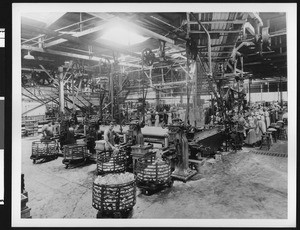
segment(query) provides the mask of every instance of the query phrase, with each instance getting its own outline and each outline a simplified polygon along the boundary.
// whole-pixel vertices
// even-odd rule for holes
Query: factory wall
[[[250,97],[251,103],[263,101],[268,102],[279,101],[280,103],[280,93],[276,92],[264,92],[260,93],[251,93]],[[176,97],[161,97],[160,99],[160,103],[162,104],[166,104],[177,105],[183,103],[185,104],[187,100],[186,101],[187,97],[186,96],[182,96],[182,100],[179,95]],[[155,95],[152,91],[151,93],[147,94],[147,101],[150,103],[156,103],[156,100]],[[211,99],[211,95],[201,95],[200,99],[202,99],[205,101],[207,101]],[[288,101],[288,93],[286,92],[282,92],[282,100],[284,101]],[[135,100],[141,96],[138,95],[130,95],[129,97],[128,95],[128,100]],[[248,92],[246,96],[247,102],[249,99],[249,93]],[[190,99],[190,103],[194,102],[193,101],[192,96]]]
[[[40,102],[30,101],[24,101],[23,99],[22,104],[22,114],[42,104],[38,103]],[[32,116],[41,115],[45,115],[46,110],[46,106],[44,105],[42,106],[41,106],[23,115],[26,116]]]
[[[35,108],[35,109],[25,114],[24,116],[30,116],[45,115],[46,110],[46,106],[44,105],[37,108],[34,107],[36,107],[40,105],[40,103],[33,101],[23,100],[22,103],[22,114],[34,108]],[[276,92],[264,92],[262,93],[251,93],[251,103],[263,101],[268,102],[279,101],[280,103],[280,93]],[[161,97],[159,103],[162,104],[179,105],[183,103],[184,105],[186,102],[186,96],[182,96],[182,99],[179,95],[175,97]],[[155,92],[149,92],[147,95],[147,101],[151,104],[156,104],[156,97]],[[204,108],[210,105],[208,100],[210,100],[212,96],[208,95],[201,95],[200,99],[204,100],[205,102]],[[143,95],[136,94],[134,95],[130,95],[128,96],[128,100],[135,100],[142,96]],[[282,92],[282,97],[283,101],[288,101],[288,96],[287,92]],[[247,93],[246,99],[249,100],[249,94]],[[190,100],[191,105],[193,102],[192,96]],[[72,107],[71,103],[69,106]]]
[[[265,93],[251,93],[250,98],[251,102],[255,102],[262,101],[271,102],[276,101],[280,102],[281,98],[280,97],[280,93],[276,92],[267,92]],[[282,100],[284,101],[288,101],[288,93],[286,92],[282,92]],[[249,94],[247,94],[247,100],[249,100]]]

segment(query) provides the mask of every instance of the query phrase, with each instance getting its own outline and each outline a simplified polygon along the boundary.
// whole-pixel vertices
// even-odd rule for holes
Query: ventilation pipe
[[[203,25],[198,19],[195,15],[195,14],[191,12],[191,14],[195,19],[198,23],[203,29],[205,32],[207,36],[208,44],[208,51],[209,67],[209,72],[208,74],[211,78],[212,74],[212,70],[211,57],[211,38],[209,33]]]

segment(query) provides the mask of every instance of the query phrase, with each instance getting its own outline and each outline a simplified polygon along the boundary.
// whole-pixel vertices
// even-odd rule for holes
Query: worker
[[[53,136],[53,126],[51,126],[55,124],[51,121],[48,122],[48,123],[43,126],[41,132],[42,130],[42,139],[45,140],[50,140]]]
[[[237,123],[237,130],[236,128],[237,134],[237,143],[238,147],[236,148],[241,149],[244,141],[244,137],[246,121],[245,120],[242,113],[239,113]]]
[[[65,142],[66,140],[65,144],[67,144],[65,145],[72,144],[76,143],[75,135],[75,131],[73,127],[69,127],[69,128],[66,134],[66,138]]]
[[[163,123],[166,124],[168,123],[168,115],[166,109],[164,109],[163,114]]]
[[[75,110],[71,115],[70,122],[75,123],[73,124],[78,125],[77,113]]]
[[[283,120],[285,125],[287,125],[288,119],[288,109],[286,108],[282,116],[282,120]]]
[[[147,127],[148,126],[152,126],[152,122],[151,117],[152,117],[150,111],[147,111],[146,120]]]
[[[167,124],[170,125],[168,124],[172,124],[172,110],[170,109],[168,113],[168,120]]]
[[[60,124],[57,120],[54,124],[53,129],[53,136],[58,136],[60,133]]]
[[[265,123],[262,120],[261,116],[259,114],[257,117],[257,124],[256,133],[258,145],[260,145],[262,137],[262,136],[266,131]]]
[[[155,127],[158,127],[159,125],[159,116],[158,112],[154,113],[156,114],[155,117]]]
[[[256,131],[256,124],[252,114],[250,116],[249,114],[248,121],[248,126],[249,130],[246,136],[245,143],[253,147],[254,147],[255,143],[257,142]]]
[[[109,126],[104,132],[104,140],[106,141],[105,146],[106,149],[111,150],[116,150],[116,147],[113,145],[115,145],[114,140],[114,131],[113,133],[114,124],[112,121]]]
[[[216,119],[215,123],[217,124],[221,124],[222,122],[222,116],[220,112],[217,112],[216,115]]]
[[[270,120],[270,124],[277,122],[276,121],[276,114],[275,109],[276,108],[272,107],[269,114]]]
[[[270,125],[270,120],[269,113],[267,107],[265,107],[264,111],[264,115],[266,126],[267,129]]]
[[[77,143],[76,142],[74,128],[72,127],[64,127],[61,131],[59,141],[60,145],[60,149],[62,152],[64,145],[66,145]]]
[[[97,138],[97,135],[96,126],[97,125],[94,124],[90,125],[87,136],[87,148],[91,154],[95,153],[95,146],[96,146],[95,142]]]

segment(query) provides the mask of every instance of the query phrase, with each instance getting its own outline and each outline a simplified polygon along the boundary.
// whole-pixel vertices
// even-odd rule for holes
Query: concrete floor
[[[283,219],[287,218],[287,158],[260,155],[249,152],[250,148],[245,148],[241,151],[223,156],[221,160],[212,163],[207,162],[202,166],[199,173],[186,183],[175,181],[173,186],[151,196],[145,196],[137,189],[137,201],[133,211],[132,219],[167,218],[223,219]],[[34,164],[30,158],[32,138],[22,139],[22,172],[25,176],[25,189],[28,193],[29,199],[27,206],[31,208],[31,215],[33,219],[40,218],[96,218],[97,211],[92,206],[92,183],[96,176],[96,164],[83,165],[75,168],[66,168],[62,162],[63,156],[48,162]],[[280,141],[276,144],[286,151],[286,142]]]

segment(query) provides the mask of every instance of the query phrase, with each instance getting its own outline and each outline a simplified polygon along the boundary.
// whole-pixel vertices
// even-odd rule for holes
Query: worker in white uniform
[[[155,127],[158,127],[159,125],[159,116],[158,112],[156,112],[155,119]]]
[[[146,122],[147,126],[152,126],[151,114],[150,111],[148,111],[146,117]]]

